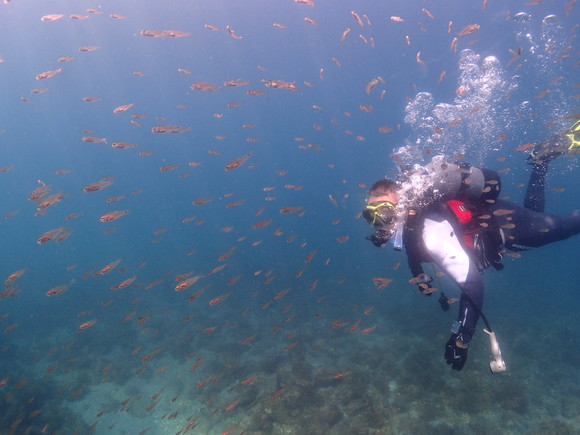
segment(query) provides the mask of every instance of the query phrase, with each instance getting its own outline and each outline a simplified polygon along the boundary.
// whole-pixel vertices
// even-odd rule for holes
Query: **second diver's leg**
[[[548,167],[548,162],[539,162],[532,165],[532,171],[527,187],[524,202],[524,207],[535,212],[544,212],[545,206],[545,179]]]
[[[528,157],[528,162],[532,167],[532,171],[526,192],[524,203],[524,207],[535,212],[544,212],[545,206],[545,192],[544,194],[545,179],[548,168],[548,163],[561,155],[568,154],[572,151],[572,146],[574,143],[574,135],[571,133],[561,133],[553,136],[536,145]],[[580,124],[576,123],[570,131],[580,128]]]

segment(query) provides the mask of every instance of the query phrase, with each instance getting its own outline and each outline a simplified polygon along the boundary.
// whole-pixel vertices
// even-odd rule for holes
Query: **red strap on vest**
[[[446,202],[450,208],[454,213],[458,219],[459,223],[463,225],[468,223],[472,220],[473,216],[471,212],[467,208],[463,202],[458,200],[450,200]]]

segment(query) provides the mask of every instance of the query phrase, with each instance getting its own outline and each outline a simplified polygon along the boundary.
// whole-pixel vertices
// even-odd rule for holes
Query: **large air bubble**
[[[431,93],[421,92],[406,107],[405,121],[413,130],[413,146],[428,154],[442,154],[450,157],[464,153],[473,162],[481,163],[489,152],[501,146],[497,139],[510,123],[509,115],[506,115],[507,99],[508,93],[515,88],[515,81],[506,79],[504,70],[498,58],[489,56],[482,60],[480,55],[469,48],[460,52],[459,68],[460,76],[456,95],[454,101],[436,103]],[[404,156],[408,157],[413,154],[407,150]]]
[[[530,22],[531,20],[531,15],[525,12],[518,12],[520,13],[516,13],[513,17],[513,19],[515,22],[522,23]]]

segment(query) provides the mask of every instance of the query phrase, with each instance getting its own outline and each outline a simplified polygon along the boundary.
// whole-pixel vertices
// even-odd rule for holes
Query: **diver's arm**
[[[424,291],[430,288],[429,282],[420,282],[419,277],[425,274],[422,265],[423,260],[421,233],[422,226],[418,226],[418,217],[414,216],[409,218],[407,224],[404,229],[403,237],[407,258],[408,265],[414,280],[417,280],[416,284],[419,291],[431,297],[431,293]]]
[[[459,304],[459,312],[457,320],[459,328],[457,332],[457,340],[466,345],[470,342],[475,331],[482,307],[484,290],[482,275],[474,264],[471,263],[467,281],[459,286],[462,292]]]

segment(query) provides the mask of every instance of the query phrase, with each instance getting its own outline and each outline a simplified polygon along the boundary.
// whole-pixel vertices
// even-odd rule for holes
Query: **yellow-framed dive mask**
[[[568,153],[573,154],[577,154],[580,150],[580,120],[576,121],[566,134],[566,135],[571,141],[571,142],[568,148]]]
[[[376,227],[386,226],[391,224],[395,221],[396,215],[396,208],[394,204],[389,201],[381,201],[367,204],[364,209],[362,214],[366,221]]]

